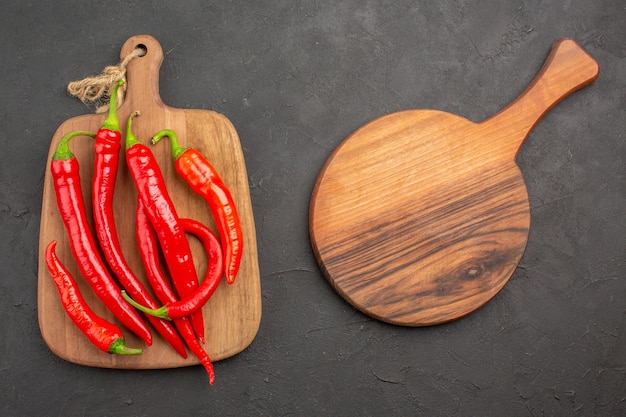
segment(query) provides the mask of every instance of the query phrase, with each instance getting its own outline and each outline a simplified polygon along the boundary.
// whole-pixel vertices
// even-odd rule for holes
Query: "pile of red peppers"
[[[72,254],[80,272],[96,295],[123,326],[141,338],[149,347],[152,343],[151,327],[182,357],[187,358],[186,346],[198,358],[208,373],[210,384],[214,383],[214,372],[210,358],[202,346],[204,339],[203,307],[215,291],[224,276],[228,284],[234,283],[240,265],[243,247],[242,229],[232,195],[214,168],[198,150],[180,147],[175,131],[167,129],[157,132],[151,140],[154,145],[165,136],[169,138],[176,172],[209,206],[219,233],[219,238],[206,226],[198,221],[179,217],[167,189],[163,176],[152,151],[133,135],[132,122],[139,112],[135,112],[128,118],[125,142],[126,163],[137,190],[136,221],[136,239],[150,287],[156,296],[156,301],[126,262],[120,246],[113,213],[113,201],[122,137],[116,106],[117,90],[124,81],[119,81],[112,90],[107,118],[96,133],[78,131],[65,134],[58,144],[51,162],[51,170],[58,208],[67,233]],[[45,252],[46,264],[59,292],[62,304],[69,317],[93,344],[104,352],[123,355],[140,355],[143,349],[126,346],[122,331],[119,327],[94,313],[84,300],[73,277],[56,255],[56,241],[51,241]],[[88,216],[84,205],[77,159],[70,149],[70,142],[77,136],[95,137],[94,172],[91,191],[95,237],[90,228]],[[186,234],[191,234],[201,241],[210,262],[203,280],[198,279]],[[160,263],[160,251],[163,256],[172,284],[163,273]]]

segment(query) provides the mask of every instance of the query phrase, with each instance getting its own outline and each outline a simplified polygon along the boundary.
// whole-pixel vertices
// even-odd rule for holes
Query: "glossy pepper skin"
[[[135,137],[132,130],[132,119],[140,114],[135,111],[130,117],[127,123],[126,144],[126,159],[129,170],[137,189],[138,197],[144,206],[148,217],[155,231],[176,291],[180,297],[185,297],[192,293],[198,286],[198,279],[192,257],[191,250],[172,200],[167,190],[164,178],[152,151]],[[192,315],[190,319],[197,337],[204,343],[204,321],[201,310]]]
[[[177,299],[175,294],[169,286],[167,280],[163,274],[159,266],[160,261],[157,237],[141,201],[139,200],[137,205],[136,218],[136,239],[138,247],[148,278],[150,284],[157,297],[161,303],[166,303],[175,302]],[[198,358],[208,374],[210,384],[213,385],[214,381],[214,369],[209,356],[199,343],[195,336],[193,328],[188,318],[184,317],[173,321],[192,353]]]
[[[87,338],[100,350],[107,353],[125,355],[140,355],[143,349],[127,347],[121,331],[118,327],[95,314],[87,304],[81,294],[74,279],[57,256],[55,250],[57,242],[53,241],[48,244],[45,253],[45,259],[47,267],[57,288],[64,309],[72,321]]]
[[[108,115],[95,137],[95,147],[94,174],[92,182],[92,207],[96,234],[104,257],[112,271],[117,277],[122,287],[126,289],[136,300],[140,300],[144,304],[156,308],[157,304],[128,265],[122,252],[115,224],[113,203],[119,160],[119,153],[121,146],[121,133],[117,113],[117,92],[123,81],[119,80],[114,87],[111,93]],[[186,358],[187,354],[184,344],[175,330],[171,323],[148,316],[148,320],[157,331],[181,357]]]
[[[114,315],[130,330],[145,341],[147,345],[152,345],[152,336],[150,330],[134,308],[124,300],[120,293],[121,289],[111,276],[100,255],[88,222],[80,182],[79,163],[69,148],[69,143],[75,136],[87,136],[94,137],[94,134],[87,132],[71,132],[62,137],[52,158],[50,166],[58,208],[68,236],[71,250],[81,273],[93,290],[96,295]]]
[[[196,193],[204,198],[212,211],[222,242],[224,254],[224,263],[226,280],[230,285],[234,282],[241,263],[243,248],[243,234],[238,213],[232,195],[215,169],[200,152],[192,148],[184,148],[179,145],[175,132],[169,129],[164,129],[153,136],[151,143],[155,144],[164,137],[169,137],[176,171]]]
[[[202,243],[205,249],[209,261],[205,277],[198,287],[193,293],[179,301],[170,301],[160,308],[156,309],[148,308],[133,300],[124,293],[124,298],[131,304],[143,312],[160,318],[169,320],[186,317],[202,308],[213,294],[217,288],[219,284],[223,269],[222,262],[222,253],[219,241],[210,229],[201,223],[191,219],[181,219],[185,232],[190,233],[197,237]]]

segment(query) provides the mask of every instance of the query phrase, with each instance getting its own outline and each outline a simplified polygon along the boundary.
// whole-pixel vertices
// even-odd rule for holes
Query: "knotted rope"
[[[87,105],[94,104],[96,107],[95,113],[102,113],[107,111],[111,91],[116,82],[121,79],[125,79],[127,65],[135,58],[145,55],[146,51],[141,48],[135,48],[117,65],[105,67],[101,74],[75,81],[70,82],[67,87],[68,93],[77,98]],[[126,89],[126,82],[118,89],[117,106],[119,107],[123,103]]]

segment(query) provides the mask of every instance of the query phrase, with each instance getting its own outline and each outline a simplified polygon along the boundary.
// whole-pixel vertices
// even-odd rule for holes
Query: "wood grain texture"
[[[433,325],[457,319],[477,309],[497,294],[510,278],[524,253],[530,226],[530,210],[525,183],[515,160],[516,154],[530,130],[549,109],[572,92],[592,82],[598,75],[598,64],[572,40],[563,39],[555,43],[542,69],[530,86],[509,106],[488,120],[478,123],[448,113],[431,110],[409,110],[382,116],[361,127],[344,140],[328,159],[315,184],[310,207],[310,237],[316,257],[326,277],[343,298],[368,315],[386,322],[409,326]]]
[[[159,97],[158,77],[163,55],[161,47],[155,39],[144,34],[129,39],[121,49],[122,58],[138,45],[144,45],[147,50],[146,56],[132,60],[127,69],[127,96],[118,112],[123,131],[125,122],[132,111],[139,110],[142,115],[134,120],[133,131],[139,139],[149,145],[149,138],[160,129],[169,128],[176,131],[181,145],[198,148],[216,168],[233,194],[239,212],[244,233],[244,251],[240,270],[234,285],[227,285],[224,280],[203,310],[206,332],[205,348],[213,361],[230,357],[244,350],[252,341],[258,330],[261,314],[260,280],[255,229],[244,158],[238,136],[233,126],[226,117],[213,111],[176,109],[166,106]],[[132,368],[136,369],[181,367],[200,363],[190,352],[187,359],[182,358],[153,330],[154,343],[149,348],[128,331],[124,331],[128,346],[145,348],[141,356],[126,357],[102,353],[92,346],[67,317],[60,303],[59,297],[44,262],[45,247],[52,240],[58,240],[57,254],[76,278],[84,296],[95,312],[120,325],[97,299],[80,275],[71,254],[66,232],[59,215],[49,170],[51,157],[61,136],[69,131],[86,130],[96,132],[106,116],[92,114],[69,119],[58,128],[51,141],[44,187],[39,247],[38,310],[40,328],[44,339],[52,351],[62,358],[78,364],[111,368]],[[114,206],[116,223],[122,247],[130,266],[140,279],[149,287],[136,245],[134,234],[135,224],[136,191],[121,152]],[[215,229],[212,216],[206,202],[194,193],[176,173],[167,141],[151,147],[162,170],[179,216],[197,219]],[[93,139],[77,137],[70,146],[80,162],[82,186],[88,213],[91,209],[90,195],[93,170]],[[202,247],[196,239],[190,238],[194,258],[200,277],[204,276],[207,260]]]

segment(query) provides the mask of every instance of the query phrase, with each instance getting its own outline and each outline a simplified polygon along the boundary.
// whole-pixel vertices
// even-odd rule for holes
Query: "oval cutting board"
[[[167,106],[160,99],[158,82],[163,53],[160,45],[152,36],[140,35],[128,39],[123,46],[120,54],[123,59],[136,47],[146,48],[145,55],[131,61],[127,68],[127,89],[125,99],[118,112],[123,133],[130,112],[138,110],[142,113],[133,123],[133,130],[138,138],[151,147],[158,160],[179,215],[201,221],[215,230],[210,210],[204,200],[196,195],[175,172],[169,147],[165,142],[154,146],[149,145],[149,138],[160,129],[169,128],[176,131],[181,145],[198,148],[216,168],[233,194],[240,216],[244,238],[244,249],[241,267],[234,284],[228,286],[224,280],[203,310],[206,341],[204,348],[214,361],[230,357],[244,350],[253,340],[260,324],[261,310],[260,281],[254,223],[244,158],[238,136],[233,126],[227,118],[213,111],[176,109]],[[44,261],[44,249],[51,240],[58,240],[57,254],[75,277],[85,298],[95,312],[119,325],[92,292],[80,275],[71,254],[66,233],[58,211],[50,174],[50,159],[61,136],[70,131],[84,130],[96,132],[107,115],[91,114],[72,118],[62,123],[52,138],[46,169],[43,197],[39,247],[38,299],[38,317],[43,338],[52,351],[63,359],[83,365],[113,368],[169,368],[198,364],[198,360],[190,352],[187,360],[181,357],[153,330],[153,345],[148,347],[138,338],[122,327],[129,346],[145,348],[141,356],[126,356],[110,355],[97,350],[76,328],[66,315]],[[134,237],[136,191],[121,153],[114,205],[116,222],[123,250],[132,269],[149,289]],[[78,138],[72,141],[71,148],[80,162],[82,187],[86,199],[90,200],[94,141],[89,138]],[[201,246],[194,238],[189,238],[200,278],[206,269],[206,257]],[[86,200],[87,212],[91,212],[91,202]]]
[[[310,205],[310,235],[316,257],[326,277],[343,298],[368,315],[386,322],[409,326],[433,325],[457,319],[477,309],[493,297],[511,277],[525,250],[530,224],[530,211],[525,183],[515,161],[517,152],[530,130],[549,109],[569,94],[593,81],[598,75],[598,64],[572,40],[564,39],[555,43],[545,65],[532,83],[510,106],[486,121],[475,123],[461,117],[435,110],[409,110],[383,116],[363,126],[344,140],[328,159],[317,180]]]

